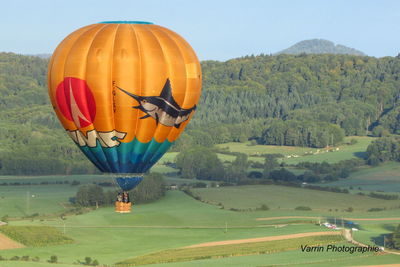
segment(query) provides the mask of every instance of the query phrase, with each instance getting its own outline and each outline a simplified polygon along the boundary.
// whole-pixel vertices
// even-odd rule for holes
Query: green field
[[[186,248],[167,250],[141,256],[118,263],[120,265],[129,265],[138,266],[148,264],[160,263],[179,262],[213,258],[221,258],[262,254],[268,254],[291,250],[296,250],[303,244],[307,244],[310,246],[333,244],[343,241],[343,236],[323,236],[307,237],[266,242],[261,242],[227,245],[223,245],[211,247]]]
[[[368,146],[375,138],[369,137],[350,136],[345,138],[345,142],[349,142],[352,138],[358,141],[353,145],[344,144],[337,147],[339,150],[334,149],[330,152],[327,152],[327,149],[321,148],[320,149],[303,147],[284,146],[262,145],[250,145],[250,142],[240,143],[234,142],[216,145],[219,149],[225,149],[231,152],[235,152],[246,153],[249,157],[250,160],[263,162],[262,154],[282,154],[286,157],[281,160],[287,164],[296,164],[302,162],[321,162],[326,161],[330,163],[334,163],[348,159],[365,156],[365,152]],[[219,154],[220,159],[231,161],[236,157],[229,155],[223,155]]]
[[[74,175],[68,176],[61,175],[57,176],[42,176],[32,177],[26,176],[20,177],[4,176],[0,176],[0,184],[5,183],[12,183],[16,182],[23,183],[29,182],[33,185],[5,186],[0,186],[0,217],[7,215],[10,217],[28,217],[34,215],[43,215],[56,213],[60,213],[67,210],[69,206],[69,198],[75,196],[79,186],[72,186],[69,184],[56,184],[40,185],[41,182],[60,182],[67,181],[71,182],[75,180],[81,182],[81,184],[87,184],[95,182],[113,182],[114,186],[103,188],[104,191],[119,189],[111,175]],[[185,184],[197,182],[189,179],[183,179],[175,177],[165,177],[166,184]],[[211,181],[201,181],[208,184]],[[166,168],[171,167],[162,166]]]
[[[41,186],[0,186],[0,217],[7,215],[10,217],[18,217],[29,216],[36,213],[41,215],[64,211],[69,198],[75,195],[78,188],[79,187],[67,185],[45,185]]]
[[[301,188],[273,185],[255,185],[251,186],[239,186],[212,188],[203,188],[193,189],[194,193],[202,198],[202,200],[215,204],[220,204],[226,208],[246,209],[259,207],[263,204],[274,210],[280,209],[291,210],[299,206],[307,206],[317,212],[328,212],[328,209],[342,211],[349,207],[353,208],[355,212],[365,212],[371,208],[381,208],[392,209],[394,213],[399,212],[400,200],[385,200],[352,194],[337,193]]]
[[[337,181],[330,183],[325,184],[328,186],[336,186],[346,188],[352,187],[355,189],[361,188],[361,190],[366,191],[375,191],[396,192],[400,192],[400,163],[396,162],[389,162],[377,167],[366,167],[356,172],[351,173],[349,177],[345,179],[341,179]]]
[[[363,211],[368,205],[377,203],[399,205],[396,201],[386,201],[364,197],[294,188],[273,186],[244,186],[204,189],[196,189],[195,193],[202,192],[206,196],[222,197],[226,209],[197,201],[180,191],[168,191],[166,196],[157,202],[134,206],[132,214],[116,214],[112,207],[102,208],[80,215],[70,215],[63,221],[60,217],[32,218],[10,222],[13,226],[50,226],[55,227],[69,238],[74,240],[73,244],[54,245],[41,247],[31,247],[0,251],[0,255],[6,258],[26,255],[40,258],[41,262],[37,263],[20,261],[16,262],[8,261],[0,262],[0,266],[35,266],[39,267],[52,266],[45,261],[52,255],[57,255],[61,266],[69,267],[78,260],[82,261],[87,256],[97,260],[102,264],[111,264],[153,253],[161,253],[191,245],[206,242],[283,235],[309,232],[332,231],[324,227],[296,219],[261,221],[255,219],[260,218],[282,216],[323,216],[373,217],[399,217],[399,210],[389,210],[373,213]],[[393,263],[400,258],[392,255],[368,255],[335,253],[331,254],[306,254],[299,249],[257,255],[228,257],[162,264],[148,266],[262,266],[268,264],[314,264],[318,266],[338,266],[345,261],[357,264],[378,263]],[[0,218],[6,214],[21,216],[26,215],[27,196],[26,192],[29,188],[29,196],[36,195],[29,199],[29,214],[59,212],[65,209],[59,203],[68,202],[68,198],[74,195],[77,188],[69,185],[34,185],[29,186],[0,186],[0,212]],[[356,238],[367,240],[389,231],[383,227],[393,227],[397,222],[390,221],[380,226],[373,222],[359,222],[364,229],[358,232]],[[272,210],[239,212],[228,210],[228,207],[254,207],[266,203]],[[335,204],[339,209],[348,207],[354,200],[354,213],[348,213],[340,210],[329,212],[329,208]],[[90,182],[104,176],[74,176],[74,178],[64,177],[72,180],[81,178],[81,182]],[[312,207],[313,211],[294,211],[294,207],[300,205],[301,197],[307,205]],[[24,181],[57,179],[61,177],[46,177],[13,179],[13,181]],[[168,178],[169,182],[179,182],[178,178]],[[4,181],[12,177],[2,177]],[[286,224],[277,228],[276,224]]]
[[[331,267],[333,266],[338,267],[349,266],[383,264],[395,264],[399,262],[399,256],[386,254],[381,255],[371,254],[366,255],[364,254],[350,255],[346,253],[332,253],[334,254],[316,252],[309,254],[296,250],[270,254],[266,254],[247,256],[231,257],[216,259],[199,260],[190,262],[158,264],[146,265],[146,267],[210,267],[231,266],[235,267],[262,266],[302,266]]]
[[[395,223],[381,223],[367,224],[363,224],[362,230],[360,231],[353,232],[353,236],[356,240],[365,244],[372,245],[376,244],[380,246],[384,246],[384,235],[386,235],[392,233],[398,225],[399,222]]]
[[[74,240],[75,244],[46,247],[24,248],[16,250],[2,251],[1,255],[7,258],[17,255],[39,256],[41,259],[48,258],[52,255],[58,255],[60,262],[71,263],[78,259],[82,259],[87,256],[98,259],[100,263],[112,263],[137,256],[161,250],[180,247],[205,242],[230,239],[235,239],[318,231],[325,230],[313,225],[294,225],[277,229],[273,227],[261,227],[261,223],[255,220],[256,214],[252,213],[243,214],[231,211],[221,210],[217,207],[196,201],[179,191],[170,191],[163,200],[155,203],[136,206],[131,214],[115,214],[112,208],[104,208],[82,215],[67,217],[66,220],[55,219],[11,222],[15,225],[39,225],[54,226],[63,231],[65,226],[66,235]],[[225,226],[228,221],[228,231],[225,233]]]

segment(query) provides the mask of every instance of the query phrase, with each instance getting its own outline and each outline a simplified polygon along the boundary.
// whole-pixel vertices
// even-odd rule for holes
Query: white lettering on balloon
[[[102,147],[115,147],[120,144],[120,140],[124,139],[127,133],[121,132],[114,130],[107,132],[99,132],[95,130],[87,131],[86,137],[82,132],[78,130],[72,131],[67,130],[68,134],[74,142],[80,146],[97,147],[97,140]]]

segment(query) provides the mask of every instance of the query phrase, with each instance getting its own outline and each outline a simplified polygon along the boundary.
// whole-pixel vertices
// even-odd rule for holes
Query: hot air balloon
[[[149,22],[131,21],[106,21],[83,27],[70,34],[58,45],[51,58],[48,70],[48,82],[49,94],[54,110],[66,132],[91,162],[102,172],[115,174],[117,183],[123,191],[116,204],[116,210],[120,212],[130,211],[129,196],[126,192],[137,186],[143,180],[143,175],[160,159],[182,132],[193,115],[201,93],[201,68],[195,53],[189,44],[178,34],[166,28]]]

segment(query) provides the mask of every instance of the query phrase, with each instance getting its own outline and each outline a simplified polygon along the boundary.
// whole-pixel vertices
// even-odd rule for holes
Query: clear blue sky
[[[386,56],[394,56],[400,53],[400,1],[378,0],[326,0],[277,0],[273,1],[265,0],[154,0],[70,0],[66,1],[56,0],[0,0],[1,15],[0,20],[0,51],[27,54],[51,53],[63,38],[76,29],[89,24],[107,20],[139,20],[150,21],[174,30],[185,38],[196,51],[200,59],[225,60],[250,54],[273,53],[286,48],[301,40],[316,38],[321,38],[358,49],[371,56],[379,57]]]

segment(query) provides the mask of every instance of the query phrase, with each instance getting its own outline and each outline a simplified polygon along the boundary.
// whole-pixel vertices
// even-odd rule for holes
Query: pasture
[[[11,225],[26,225],[51,226],[56,227],[63,232],[65,228],[66,235],[74,240],[74,244],[68,244],[44,247],[28,247],[16,250],[5,250],[0,253],[4,257],[9,258],[15,255],[24,255],[37,256],[44,260],[52,255],[57,255],[60,262],[71,263],[87,256],[98,259],[100,263],[105,263],[109,264],[129,258],[162,250],[187,246],[198,243],[222,240],[248,238],[327,230],[313,225],[292,225],[276,229],[270,226],[262,226],[262,223],[255,220],[255,214],[251,213],[244,214],[220,209],[217,207],[199,202],[178,191],[170,191],[163,200],[149,204],[134,206],[132,214],[115,214],[112,208],[103,208],[82,215],[68,216],[65,221],[58,218],[41,220],[13,221]]]
[[[325,184],[325,185],[330,186],[335,186],[344,188],[348,188],[353,187],[354,190],[365,191],[373,191],[396,192],[400,192],[400,163],[396,162],[388,162],[376,167],[366,167],[356,172],[351,173],[350,176],[345,179],[341,179],[337,181]]]
[[[212,188],[203,188],[193,189],[193,192],[203,200],[210,203],[222,205],[227,209],[233,208],[238,209],[254,209],[259,207],[264,204],[273,210],[289,210],[293,211],[296,207],[301,206],[310,207],[313,211],[318,212],[330,213],[335,212],[346,214],[345,209],[352,207],[355,212],[365,212],[371,208],[385,208],[394,212],[399,212],[400,200],[385,200],[352,194],[337,193],[301,188],[273,185],[252,185],[250,186],[239,186]]]
[[[311,246],[331,244],[341,242],[343,237],[339,235],[333,235],[331,236],[323,236],[307,237],[265,242],[233,244],[206,247],[190,248],[186,248],[167,250],[145,255],[117,263],[117,265],[123,265],[128,264],[136,266],[158,263],[179,262],[190,261],[202,259],[222,258],[240,256],[277,253],[279,252],[298,249],[303,244],[308,244]]]
[[[262,154],[282,154],[286,157],[281,160],[287,164],[294,165],[303,162],[321,162],[326,161],[330,163],[335,163],[343,160],[366,156],[365,152],[368,146],[375,138],[369,137],[350,136],[345,138],[344,144],[338,146],[332,149],[299,147],[287,146],[261,145],[250,145],[250,142],[239,143],[235,142],[215,145],[217,147],[232,152],[246,153],[248,155],[250,160],[263,162]],[[226,160],[231,161],[236,157],[229,155],[219,154],[220,160]],[[358,140],[354,145],[347,144],[352,139]]]
[[[268,185],[269,186],[251,186],[199,189],[194,192],[212,192],[203,196],[213,196],[213,189],[222,190],[217,196],[221,197],[226,209],[197,201],[180,191],[168,191],[164,198],[154,203],[135,205],[131,214],[116,214],[111,207],[103,207],[81,215],[71,215],[63,219],[57,216],[40,218],[27,218],[10,222],[12,226],[36,226],[55,227],[62,236],[65,231],[65,236],[73,240],[71,244],[64,244],[23,248],[0,251],[0,255],[8,259],[14,256],[28,255],[32,258],[39,257],[41,262],[2,261],[1,266],[44,267],[53,265],[46,262],[52,255],[58,256],[59,266],[70,267],[74,263],[87,257],[98,260],[102,264],[111,264],[148,255],[167,255],[166,251],[178,249],[200,243],[251,238],[270,237],[332,230],[314,224],[318,219],[301,220],[296,218],[288,219],[274,219],[269,221],[257,220],[257,218],[269,218],[277,216],[308,216],[320,217],[333,215],[352,217],[392,217],[399,214],[397,209],[373,213],[364,211],[368,203],[367,197],[356,199],[346,197],[362,197],[342,194]],[[267,264],[290,264],[297,263],[306,265],[313,263],[317,266],[338,266],[346,260],[355,264],[380,263],[393,263],[400,260],[397,255],[354,254],[336,253],[328,254],[318,253],[306,254],[297,247],[289,251],[268,251],[268,254],[215,258],[196,260],[146,266],[261,266]],[[0,196],[7,196],[1,199],[0,217],[6,212],[18,216],[26,215],[26,189],[31,194],[35,194],[35,198],[29,200],[29,214],[38,213],[50,214],[60,212],[64,209],[59,203],[68,202],[68,198],[74,195],[77,187],[62,185],[0,186]],[[358,222],[365,228],[365,232],[359,231],[361,239],[376,236],[384,232],[379,227],[372,231],[377,222]],[[350,213],[339,210],[330,212],[330,208],[335,201],[340,202],[337,209],[348,208],[350,201],[361,202],[358,210],[354,204],[354,212]],[[306,199],[308,205],[312,207],[313,211],[299,211],[292,209],[299,205],[297,199],[291,199],[291,196]],[[263,210],[239,212],[229,210],[228,207],[257,208],[261,204],[267,204],[272,210]],[[316,201],[314,193],[322,193],[325,198],[331,194],[333,198],[325,201]],[[83,176],[80,180],[85,184],[104,176]],[[178,178],[170,178],[169,183],[179,182]],[[246,248],[239,245],[235,250],[240,252]],[[396,221],[389,221],[382,224],[396,225]],[[385,200],[371,199],[376,203],[381,202],[386,204]],[[272,246],[278,245],[280,241],[270,241]],[[49,176],[35,179],[49,180]],[[75,176],[71,180],[78,179],[82,176]],[[260,198],[262,202],[255,202],[256,198]],[[293,189],[299,192],[284,191]],[[387,201],[393,204],[397,201]],[[294,242],[291,239],[284,242]]]

